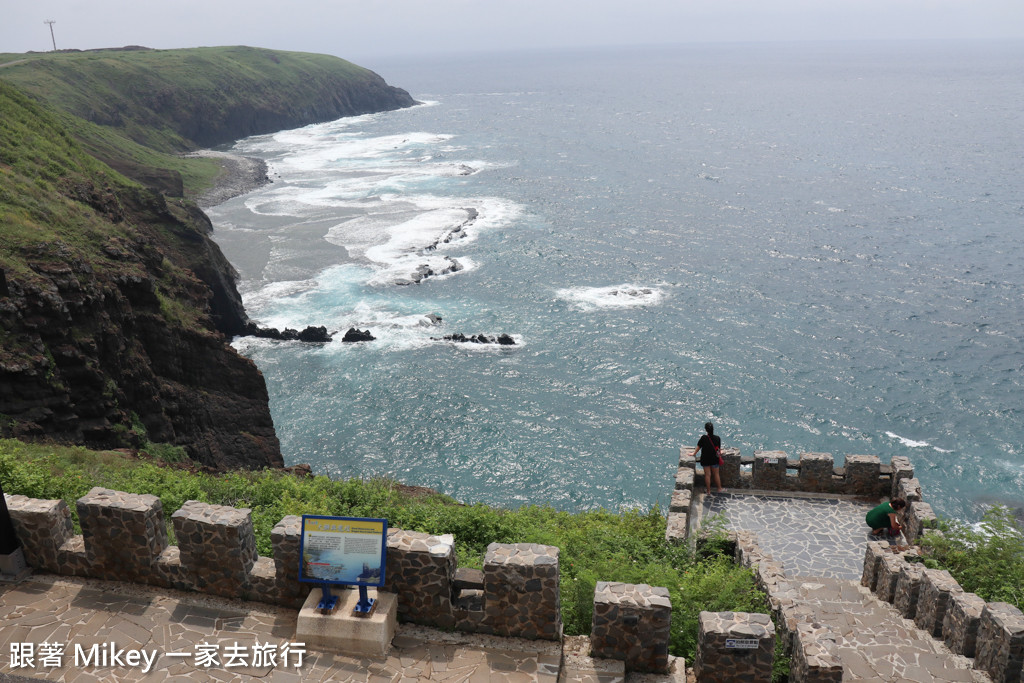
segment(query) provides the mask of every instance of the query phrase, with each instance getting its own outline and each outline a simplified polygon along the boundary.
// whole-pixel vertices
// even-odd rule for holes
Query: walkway
[[[321,681],[372,683],[410,683],[415,680],[460,683],[686,683],[683,661],[674,659],[672,676],[626,675],[622,662],[589,659],[586,637],[565,638],[565,661],[560,643],[445,632],[412,625],[400,625],[388,657],[379,659],[312,652],[290,642],[294,634],[297,611],[258,603],[248,603],[127,584],[37,574],[18,585],[0,584],[0,683],[44,680],[80,683],[105,681],[190,682],[197,680],[282,683]],[[131,661],[131,650],[143,652],[138,661]],[[111,643],[119,661],[111,659]],[[33,644],[31,653],[22,644]]]
[[[719,514],[729,529],[751,531],[757,534],[760,547],[782,563],[788,576],[816,576],[844,579],[859,579],[862,574],[866,542],[874,539],[864,521],[865,514],[873,505],[849,496],[816,496],[812,494],[777,494],[758,492],[740,493],[728,492],[704,496],[702,512],[704,522]]]

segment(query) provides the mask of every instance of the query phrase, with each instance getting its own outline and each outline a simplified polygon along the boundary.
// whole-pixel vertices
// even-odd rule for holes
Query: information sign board
[[[378,587],[384,584],[386,552],[387,520],[381,519],[357,518],[302,515],[300,581]]]

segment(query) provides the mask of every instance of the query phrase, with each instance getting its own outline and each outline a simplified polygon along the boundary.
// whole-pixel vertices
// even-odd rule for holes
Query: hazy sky
[[[82,49],[134,45],[163,48],[237,44],[333,54],[371,67],[374,58],[432,53],[530,48],[733,41],[960,38],[979,39],[1024,39],[1024,0],[334,0],[326,3],[301,0],[0,0],[0,53],[51,50],[51,34],[43,21],[52,18],[57,47]]]

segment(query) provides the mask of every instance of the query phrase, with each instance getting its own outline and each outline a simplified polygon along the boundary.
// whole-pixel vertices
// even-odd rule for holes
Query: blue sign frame
[[[387,519],[303,515],[300,542],[299,580],[310,583],[351,585],[363,587],[379,587],[384,585],[386,560]]]

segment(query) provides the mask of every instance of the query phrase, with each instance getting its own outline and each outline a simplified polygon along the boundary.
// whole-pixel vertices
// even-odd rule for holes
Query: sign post
[[[382,587],[385,579],[387,520],[381,519],[303,515],[300,554],[299,580],[321,586],[321,600],[316,607],[323,613],[332,612],[338,603],[338,596],[330,594],[330,585],[335,584],[358,586],[360,599],[352,611],[355,616],[371,616],[377,601],[368,597],[367,587]]]

